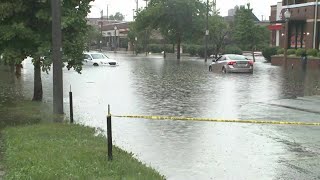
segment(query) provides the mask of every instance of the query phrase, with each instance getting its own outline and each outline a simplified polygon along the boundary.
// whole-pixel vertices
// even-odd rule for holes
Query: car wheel
[[[94,63],[93,66],[100,66],[96,63]]]
[[[227,73],[225,66],[224,68],[223,66],[222,71],[223,73]]]

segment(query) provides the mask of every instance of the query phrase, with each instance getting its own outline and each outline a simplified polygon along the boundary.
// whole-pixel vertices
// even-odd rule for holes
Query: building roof
[[[117,27],[117,29],[122,30],[128,30],[129,28],[129,23],[127,22],[123,22],[121,23],[115,23],[104,25],[102,28],[103,31],[109,31],[114,30],[115,27]]]

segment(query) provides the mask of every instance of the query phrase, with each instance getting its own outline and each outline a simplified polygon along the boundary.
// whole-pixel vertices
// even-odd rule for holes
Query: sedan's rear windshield
[[[227,56],[229,58],[227,59],[234,60],[246,60],[245,56],[237,55],[231,55]]]
[[[91,54],[92,58],[95,59],[106,59],[107,57],[105,55],[101,54]]]

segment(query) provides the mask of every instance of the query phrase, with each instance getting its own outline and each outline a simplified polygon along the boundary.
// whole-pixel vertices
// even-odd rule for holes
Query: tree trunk
[[[180,51],[181,41],[181,37],[179,33],[177,36],[177,59],[180,60]]]
[[[254,49],[252,47],[252,51],[253,61],[254,63],[255,61]]]
[[[172,48],[173,52],[174,54],[175,52],[175,44],[174,42],[172,47],[173,49]]]
[[[36,101],[42,101],[43,95],[42,83],[41,76],[41,64],[40,59],[36,59],[38,60],[35,60],[34,65],[34,90],[33,99],[31,100]]]
[[[21,77],[21,72],[22,64],[16,64],[15,67],[16,70],[15,73],[17,77]]]

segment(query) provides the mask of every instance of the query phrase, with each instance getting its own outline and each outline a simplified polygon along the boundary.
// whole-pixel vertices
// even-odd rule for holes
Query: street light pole
[[[287,65],[287,50],[289,46],[288,43],[289,45],[289,38],[288,40],[289,32],[289,22],[291,15],[290,11],[289,10],[288,8],[284,14],[286,24],[285,27],[285,40],[284,55],[284,66],[286,69]]]
[[[62,63],[62,42],[61,21],[61,4],[60,0],[51,0],[52,18],[52,49],[53,71],[53,113],[56,114],[63,114],[63,84]]]
[[[206,25],[205,40],[205,62],[207,62],[208,50],[208,38],[209,32],[208,27],[208,23],[209,9],[209,0],[207,0],[207,6],[206,21]]]
[[[114,52],[118,51],[117,50],[117,26],[115,26],[114,29],[115,30],[114,35],[115,35],[114,38],[115,38],[114,43],[115,43]]]
[[[103,33],[103,28],[102,30],[103,26],[103,10],[101,10],[100,14],[101,12],[101,16],[100,31],[100,51],[102,51],[102,47]]]

